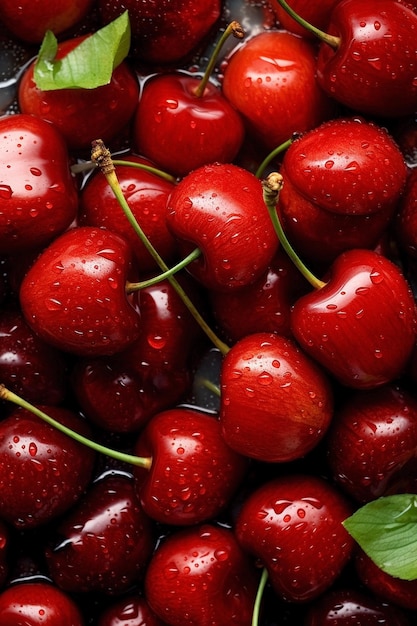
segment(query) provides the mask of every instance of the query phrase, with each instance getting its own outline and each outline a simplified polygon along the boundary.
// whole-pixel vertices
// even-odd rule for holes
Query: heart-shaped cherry
[[[86,226],[71,229],[53,241],[36,260],[24,278],[20,291],[20,304],[26,320],[36,333],[47,342],[66,352],[70,352],[80,355],[101,355],[116,353],[125,348],[137,338],[139,333],[139,316],[128,300],[125,287],[130,268],[132,253],[126,241],[109,230]]]

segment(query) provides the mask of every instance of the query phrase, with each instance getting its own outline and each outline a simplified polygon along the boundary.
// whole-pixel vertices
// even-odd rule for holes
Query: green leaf
[[[129,51],[131,37],[129,16],[126,10],[121,16],[88,37],[61,59],[56,59],[58,44],[55,36],[51,31],[47,31],[41,45],[34,69],[34,79],[38,88],[44,91],[62,89],[72,89],[77,88],[92,89],[109,83],[114,69],[125,59]]]
[[[364,551],[380,569],[392,576],[406,580],[417,580],[417,494],[400,494],[379,498],[366,504],[360,508],[350,517],[344,521],[343,525]]]

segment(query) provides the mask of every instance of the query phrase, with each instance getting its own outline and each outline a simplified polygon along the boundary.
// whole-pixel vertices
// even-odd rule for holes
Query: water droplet
[[[167,108],[173,110],[177,109],[178,107],[178,101],[175,99],[167,99],[166,102]]]
[[[163,337],[159,335],[149,335],[147,338],[148,344],[153,348],[157,350],[163,349],[165,347],[166,343],[166,339]]]
[[[216,549],[214,553],[214,557],[219,561],[225,561],[229,558],[229,554],[227,550],[225,549]]]
[[[5,184],[1,184],[3,185],[0,185],[0,198],[5,199],[5,200],[10,199],[13,193],[13,192],[10,186]]]
[[[30,169],[30,173],[34,176],[40,176],[42,175],[42,171],[39,168],[35,167],[31,167]]]
[[[267,386],[271,384],[273,381],[272,375],[267,372],[262,372],[257,378],[258,383],[263,386]]]
[[[45,300],[45,304],[48,310],[51,311],[59,310],[61,308],[62,304],[60,301],[54,298],[49,298]]]
[[[37,447],[36,443],[32,442],[29,445],[29,453],[32,457],[36,456],[38,450]]]
[[[384,280],[383,275],[382,275],[375,269],[371,271],[370,275],[370,279],[373,284],[379,284]]]
[[[324,165],[325,165],[326,170],[327,169],[331,169],[334,165],[334,161],[332,160],[327,160]]]

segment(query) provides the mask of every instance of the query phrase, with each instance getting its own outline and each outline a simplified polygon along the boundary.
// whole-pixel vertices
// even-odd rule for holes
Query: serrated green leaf
[[[392,576],[406,580],[417,580],[417,494],[399,494],[380,498],[366,504],[344,521],[343,525],[363,550],[374,562],[381,569]]]
[[[51,90],[80,88],[87,89],[93,89],[109,83],[114,69],[125,59],[129,51],[131,38],[130,24],[128,12],[126,11],[112,22],[90,35],[64,57],[58,60],[56,56],[58,44],[54,35],[50,30],[46,33],[40,48],[34,69],[34,79],[38,88],[45,91]]]

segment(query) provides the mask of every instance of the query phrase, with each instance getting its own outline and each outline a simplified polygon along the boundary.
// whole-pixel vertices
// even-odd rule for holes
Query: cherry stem
[[[284,142],[278,146],[268,154],[259,166],[255,173],[255,175],[258,179],[262,177],[266,168],[275,157],[279,156],[283,152],[288,149],[293,142],[297,135],[296,135]]]
[[[307,29],[310,32],[322,41],[330,46],[334,49],[337,49],[340,45],[341,41],[340,37],[335,36],[325,32],[318,28],[314,26],[304,19],[291,8],[285,0],[277,0],[278,4],[300,25]]]
[[[284,183],[284,179],[280,173],[273,172],[262,182],[264,202],[267,208],[276,233],[281,244],[288,256],[307,281],[316,289],[320,289],[326,285],[326,283],[317,278],[307,267],[301,260],[293,248],[285,234],[278,213],[277,206],[279,195]]]
[[[221,392],[220,387],[213,382],[208,379],[204,377],[198,377],[196,380],[197,383],[204,387],[215,395],[220,398],[221,396]]]
[[[0,399],[8,401],[23,409],[27,410],[34,415],[69,437],[95,451],[106,455],[116,460],[143,468],[149,470],[152,464],[152,457],[141,457],[121,452],[95,442],[64,425],[57,421],[35,406],[8,389],[2,383],[0,386]]]
[[[244,39],[245,34],[240,24],[236,21],[232,21],[227,27],[217,43],[209,61],[203,76],[199,84],[193,93],[197,97],[202,97],[208,82],[212,74],[219,55],[224,44],[228,38],[232,35],[238,39]]]
[[[130,294],[139,290],[145,288],[152,286],[166,279],[168,279],[176,273],[187,267],[190,263],[198,258],[201,254],[201,250],[197,248],[190,253],[190,254],[175,265],[170,268],[166,271],[154,277],[147,280],[134,283],[127,281],[126,286],[126,292]]]
[[[120,186],[110,152],[105,146],[102,140],[98,139],[92,143],[92,160],[101,170],[133,229],[139,238],[153,258],[158,266],[164,273],[170,269],[153,246],[140,226],[132,212],[124,196]],[[217,348],[224,356],[230,349],[214,332],[200,314],[180,284],[176,279],[176,277],[171,275],[167,278],[191,314],[213,344]]]
[[[255,600],[253,613],[252,618],[251,626],[258,626],[259,620],[260,609],[265,588],[268,578],[268,572],[266,568],[263,569],[259,584]]]
[[[128,166],[148,172],[157,176],[162,179],[175,184],[178,180],[173,176],[164,171],[152,166],[132,161],[128,159],[114,159],[112,164],[120,166]],[[82,163],[73,164],[70,168],[72,173],[76,174],[90,171],[97,168],[96,163],[90,160]]]

